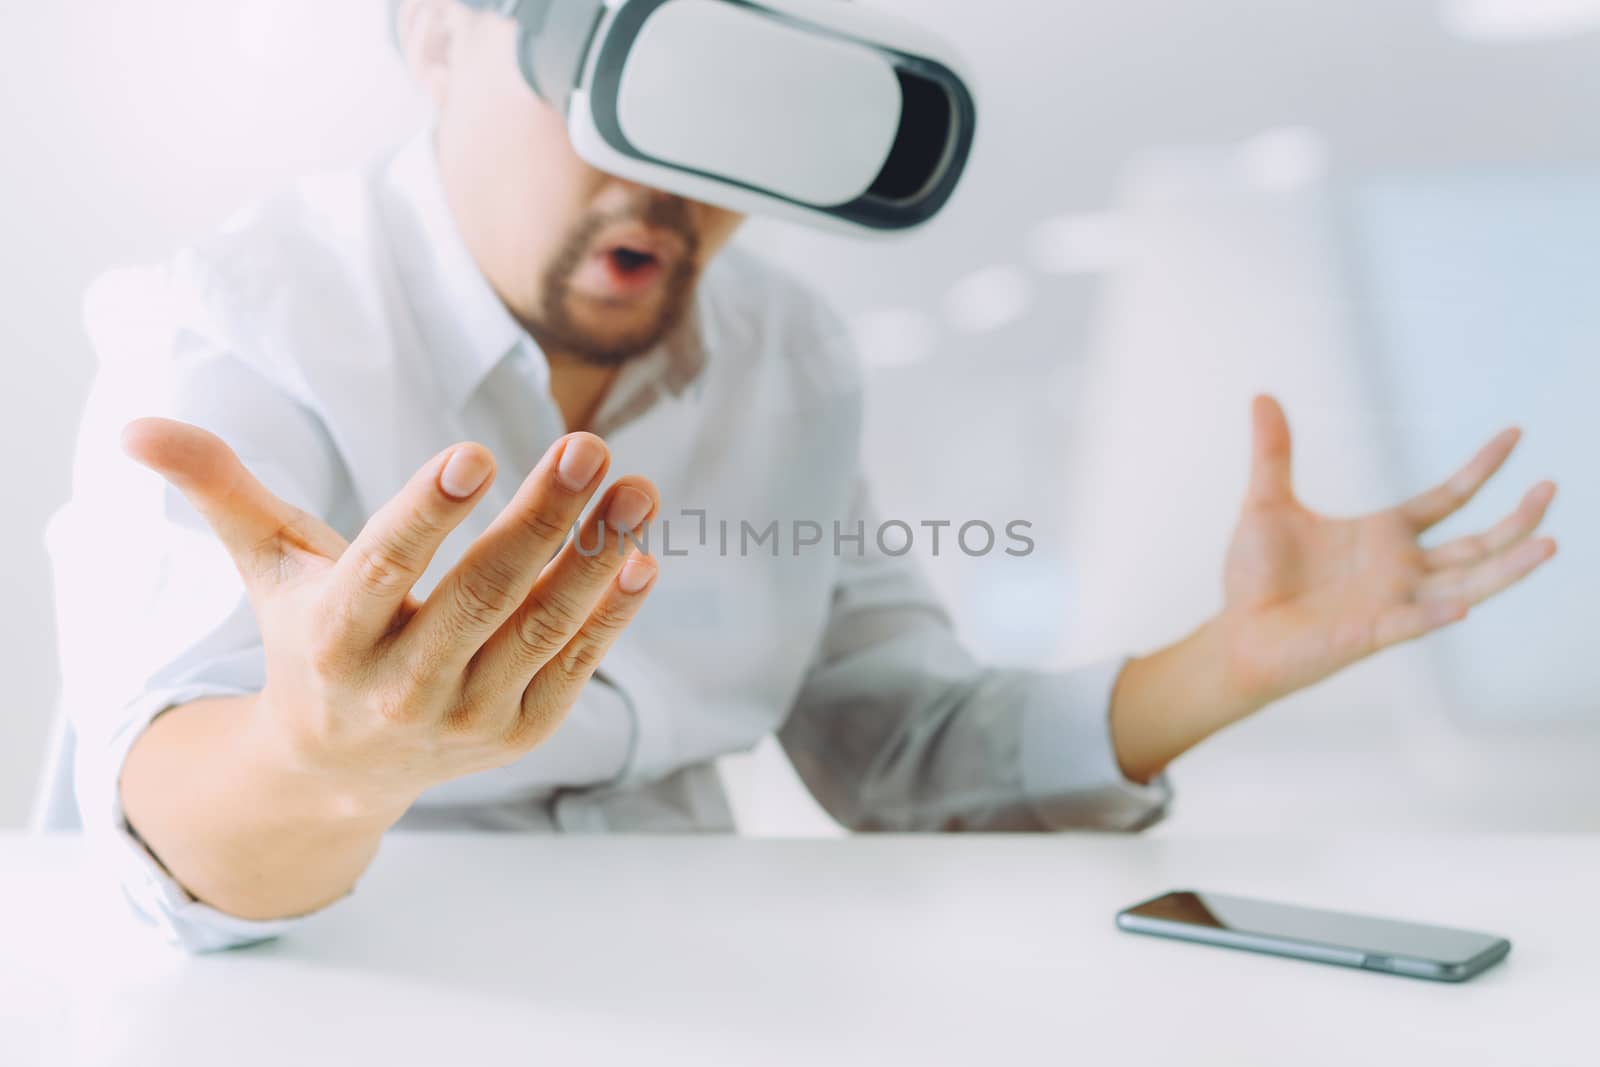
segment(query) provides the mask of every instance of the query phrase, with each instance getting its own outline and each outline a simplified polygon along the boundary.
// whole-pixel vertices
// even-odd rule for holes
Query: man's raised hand
[[[1261,396],[1254,405],[1252,478],[1225,570],[1227,605],[1223,618],[1227,670],[1236,688],[1253,704],[1263,704],[1311,684],[1385,648],[1414,639],[1465,618],[1471,608],[1523,580],[1557,553],[1554,540],[1535,536],[1557,491],[1552,482],[1529,489],[1517,510],[1489,530],[1430,549],[1421,544],[1422,535],[1465,507],[1503,466],[1521,437],[1517,430],[1506,431],[1489,442],[1469,464],[1447,482],[1399,506],[1355,519],[1332,519],[1313,512],[1298,501],[1292,485],[1290,433],[1283,411],[1273,399]]]
[[[625,557],[618,547],[655,517],[660,501],[652,483],[633,475],[619,480],[587,519],[576,543],[566,539],[605,477],[610,456],[598,437],[578,433],[555,443],[510,503],[424,602],[411,595],[444,540],[480,502],[493,480],[494,460],[480,445],[461,444],[432,459],[348,544],[329,526],[273,496],[216,436],[187,424],[149,418],[130,425],[124,435],[125,450],[180,490],[219,537],[239,568],[259,624],[267,659],[267,684],[256,705],[263,739],[356,806],[404,806],[430,785],[513,762],[554,733],[611,645],[641,608],[656,575],[656,562],[636,549]]]

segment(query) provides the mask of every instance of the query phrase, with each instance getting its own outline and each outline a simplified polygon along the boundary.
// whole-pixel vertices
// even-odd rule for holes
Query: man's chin
[[[559,358],[564,356],[593,365],[618,366],[657,348],[679,325],[693,302],[696,278],[692,272],[678,269],[641,292],[626,294],[602,287],[598,290],[568,272],[559,283],[546,283],[542,302],[547,311],[542,321],[531,324],[535,338],[547,352]]]
[[[541,344],[553,353],[596,366],[619,366],[646,354],[658,346],[671,331],[672,321],[659,311],[643,314],[627,309],[608,307],[602,304],[594,308],[571,308],[570,304],[581,301],[569,301],[569,314],[560,317],[545,336],[539,338]]]
[[[669,316],[663,296],[655,295],[640,299],[619,299],[574,292],[568,294],[565,304],[565,318],[574,329],[598,338],[609,336],[620,337],[644,335],[661,329],[662,324]]]

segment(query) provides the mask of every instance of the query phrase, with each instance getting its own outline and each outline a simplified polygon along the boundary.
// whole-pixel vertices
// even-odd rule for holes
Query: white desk
[[[318,1064],[448,1067],[532,1063],[855,1064],[1315,1065],[1400,1064],[1592,1065],[1599,1062],[1600,837],[1497,837],[1282,839],[963,838],[761,842],[732,839],[394,837],[356,896],[285,942],[224,956],[193,960],[154,945],[93,879],[79,841],[0,838],[0,1064],[153,1067],[301,1067]],[[1125,935],[1112,926],[1121,905],[1182,885],[1485,928],[1514,939],[1508,962],[1467,985],[1450,986]]]

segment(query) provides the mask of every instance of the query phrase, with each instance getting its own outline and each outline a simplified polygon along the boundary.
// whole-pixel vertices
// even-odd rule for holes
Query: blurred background
[[[1335,513],[1389,504],[1446,476],[1503,425],[1525,426],[1528,440],[1494,488],[1440,536],[1494,521],[1539,477],[1563,484],[1551,522],[1564,554],[1549,570],[1447,634],[1384,656],[1230,731],[1177,765],[1178,807],[1160,833],[1227,833],[1274,829],[1600,829],[1600,656],[1595,652],[1600,584],[1600,427],[1593,415],[1600,387],[1600,0],[870,0],[907,13],[961,42],[980,92],[983,124],[973,175],[946,216],[912,239],[866,245],[758,223],[742,238],[810,280],[847,316],[870,368],[869,460],[886,517],[1029,518],[1040,550],[1030,559],[926,559],[972,646],[998,662],[1062,666],[1153,648],[1186,633],[1220,604],[1221,559],[1246,476],[1248,398],[1265,389],[1283,398],[1296,430],[1302,496]],[[74,4],[9,4],[0,16],[0,290],[8,493],[1,539],[0,829],[26,823],[53,718],[57,683],[42,527],[69,494],[70,450],[92,365],[78,310],[85,283],[106,267],[160,257],[251,199],[298,174],[353,165],[402,141],[425,114],[388,46],[383,0],[87,0]],[[743,828],[765,834],[834,833],[772,747],[725,764]],[[1016,476],[1001,484],[980,477],[998,452]]]

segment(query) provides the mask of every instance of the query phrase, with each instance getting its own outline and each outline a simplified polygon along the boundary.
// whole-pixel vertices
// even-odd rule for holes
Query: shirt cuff
[[[214,952],[275,939],[301,923],[304,917],[270,921],[250,921],[230,916],[193,898],[139,839],[127,820],[120,799],[120,774],[133,744],[156,719],[169,710],[198,700],[245,695],[240,689],[214,685],[197,685],[147,694],[124,710],[121,729],[106,744],[97,746],[79,739],[75,778],[86,833],[97,861],[105,865],[137,916],[172,945],[193,953]]]
[[[1111,737],[1110,714],[1113,689],[1128,661],[1120,659],[1061,674],[1041,676],[1023,712],[1020,760],[1024,788],[1040,820],[1051,830],[1102,830],[1128,832],[1146,829],[1165,817],[1172,801],[1172,788],[1164,774],[1147,786],[1132,782],[1122,772]]]

